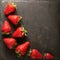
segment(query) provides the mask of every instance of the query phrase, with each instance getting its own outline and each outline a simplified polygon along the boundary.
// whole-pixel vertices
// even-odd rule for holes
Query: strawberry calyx
[[[27,55],[27,56],[31,56],[30,55],[32,51],[32,49],[30,49]]]
[[[27,35],[27,31],[23,26],[22,28],[22,35],[28,36]]]
[[[2,32],[2,34],[6,34],[7,35],[11,34],[11,32],[6,32],[8,33]]]
[[[46,53],[44,54],[44,58],[45,60]]]
[[[18,21],[18,23],[22,20],[22,16],[21,15]]]
[[[15,51],[15,52],[17,55],[17,57],[22,57],[22,54],[21,56],[20,52]]]
[[[10,3],[16,8],[16,4],[14,2]]]

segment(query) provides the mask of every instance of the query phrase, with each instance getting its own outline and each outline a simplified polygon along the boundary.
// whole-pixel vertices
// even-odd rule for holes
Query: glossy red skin
[[[46,60],[50,59],[54,59],[54,56],[53,55],[49,53],[45,53],[45,59],[48,59]]]
[[[24,56],[26,53],[30,45],[30,42],[26,42],[22,44],[17,46],[16,48],[16,52],[18,52],[18,54],[21,54],[19,55]]]
[[[10,4],[7,4],[6,8],[4,10],[4,14],[7,15],[11,14],[11,13],[15,12],[16,8],[17,7],[13,7],[15,6],[11,4],[13,3],[8,3]]]
[[[12,23],[15,25],[17,25],[20,19],[20,16],[18,15],[9,15],[8,18],[11,22]]]
[[[23,37],[25,35],[21,33],[24,33],[22,31],[22,27],[18,27],[14,32],[12,35],[12,37],[19,38]]]
[[[11,27],[8,21],[6,20],[5,20],[2,26],[2,32],[5,33],[10,33],[11,31]]]
[[[9,49],[13,49],[13,47],[17,44],[15,39],[13,38],[5,38],[3,39],[5,44],[8,48]]]
[[[43,57],[41,53],[36,49],[32,49],[30,54],[30,58],[33,59],[42,59]]]

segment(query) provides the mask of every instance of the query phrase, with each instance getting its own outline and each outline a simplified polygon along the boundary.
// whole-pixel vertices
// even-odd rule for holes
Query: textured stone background
[[[28,31],[28,37],[24,40],[27,40],[31,42],[31,48],[35,48],[39,50],[39,52],[40,50],[43,55],[45,52],[49,52],[53,54],[56,58],[57,59],[59,60],[60,58],[60,1],[58,0],[13,0],[16,4],[17,6],[17,11],[13,14],[17,14],[22,16],[23,18],[22,23],[24,26]],[[8,18],[5,16],[4,17],[3,11],[5,7],[5,4],[6,6],[7,2],[11,2],[12,0],[0,0],[0,60],[30,60],[28,59],[30,58],[26,57],[23,59],[17,58],[15,53],[11,51],[8,50],[5,46],[3,42],[3,38],[1,34],[2,34],[1,31],[1,27],[4,20]],[[12,32],[13,32],[15,28],[11,23],[12,29],[13,27]]]

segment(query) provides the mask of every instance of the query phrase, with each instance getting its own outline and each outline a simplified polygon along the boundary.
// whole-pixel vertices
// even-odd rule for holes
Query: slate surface
[[[39,0],[41,1],[37,0],[38,1],[34,0],[15,0],[15,2],[17,6],[17,11],[13,14],[17,14],[22,16],[23,18],[21,25],[22,23],[24,26],[28,31],[28,37],[24,40],[27,40],[31,42],[31,48],[35,48],[38,49],[43,55],[45,52],[49,52],[53,54],[56,58],[57,59],[59,60],[60,58],[59,59],[60,55],[60,1],[58,0]],[[5,16],[4,17],[3,11],[7,2],[7,0],[1,0],[3,1],[0,0],[1,1],[0,6],[0,60],[29,60],[29,58],[28,57],[22,58],[24,59],[17,58],[15,53],[11,51],[8,50],[5,46],[3,42],[3,39],[1,31],[1,27],[4,20],[8,18]],[[12,28],[13,31],[11,32],[13,32],[15,28],[11,23],[11,25],[13,29]],[[8,0],[10,1],[12,0]]]

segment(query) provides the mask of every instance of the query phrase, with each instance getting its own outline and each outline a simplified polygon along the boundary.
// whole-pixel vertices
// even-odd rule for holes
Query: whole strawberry
[[[41,55],[41,51],[40,53],[37,49],[33,49],[29,51],[29,54],[30,58],[36,60],[34,59],[39,59],[39,60],[43,58],[42,53]]]
[[[17,15],[9,15],[8,18],[11,22],[12,23],[15,25],[19,24],[18,23],[18,21],[19,23],[22,18],[21,16]]]
[[[14,3],[11,3],[7,4],[7,5],[4,10],[4,14],[7,15],[11,14],[11,13],[15,12],[16,8],[16,5]]]
[[[8,21],[6,19],[2,25],[2,32],[3,34],[7,34],[7,35],[11,33],[11,27]]]
[[[13,49],[16,45],[17,43],[15,39],[13,38],[4,38],[3,40],[5,44],[8,48],[9,49]]]
[[[19,56],[23,56],[27,54],[26,53],[30,45],[30,42],[28,41],[22,44],[17,46],[15,50],[17,55]]]
[[[45,53],[44,57],[45,57],[46,60],[53,59],[54,59],[54,56],[53,55],[49,53]]]
[[[12,37],[17,38],[21,38],[25,36],[26,36],[27,32],[24,28],[25,27],[18,27],[14,32],[12,35]]]

